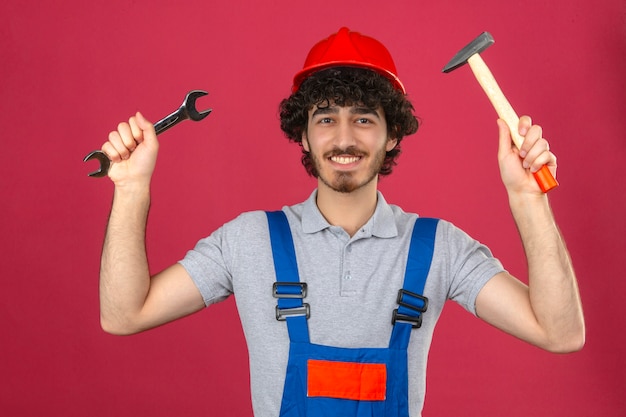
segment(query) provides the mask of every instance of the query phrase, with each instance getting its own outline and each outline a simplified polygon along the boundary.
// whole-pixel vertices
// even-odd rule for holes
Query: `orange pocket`
[[[318,360],[308,360],[308,389],[307,396],[312,397],[326,397],[355,400],[386,400],[386,365],[379,363],[361,363]]]

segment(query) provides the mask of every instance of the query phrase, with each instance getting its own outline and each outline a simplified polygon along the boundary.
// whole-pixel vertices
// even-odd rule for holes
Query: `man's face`
[[[319,107],[315,106],[309,111],[308,128],[304,134],[302,143],[304,150],[309,152],[320,182],[335,191],[349,193],[359,189],[377,179],[387,151],[392,150],[398,141],[388,139],[386,122],[382,108],[372,110],[358,105],[342,107],[331,104],[326,107]]]

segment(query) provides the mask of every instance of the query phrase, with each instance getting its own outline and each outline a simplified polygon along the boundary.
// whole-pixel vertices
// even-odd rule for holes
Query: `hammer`
[[[484,32],[458,52],[443,69],[444,74],[450,72],[466,63],[470,66],[476,78],[489,98],[499,117],[506,122],[510,130],[512,139],[517,148],[520,149],[524,139],[519,135],[518,130],[519,118],[509,102],[504,95],[491,72],[479,54],[495,42],[491,34],[487,32]],[[558,183],[545,164],[540,170],[533,174],[541,190],[545,193],[558,186]]]

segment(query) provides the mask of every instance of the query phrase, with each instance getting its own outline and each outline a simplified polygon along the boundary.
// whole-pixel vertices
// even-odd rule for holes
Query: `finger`
[[[130,156],[130,152],[124,143],[118,127],[118,130],[110,132],[108,138],[108,143],[110,146],[106,148],[110,150],[111,154],[109,155],[112,162],[117,162],[126,159]]]
[[[521,136],[525,136],[532,125],[532,120],[530,116],[525,115],[519,118],[518,131]]]
[[[542,138],[542,127],[538,125],[534,125],[529,127],[525,135],[523,136],[524,138],[523,142],[520,148],[520,156],[525,159],[526,157],[535,144]]]
[[[149,121],[139,112],[137,112],[134,118],[137,128],[141,130],[143,139],[150,146],[154,146],[158,147],[157,136],[153,124]]]
[[[533,173],[537,171],[543,167],[543,165],[556,166],[556,157],[550,150],[548,141],[543,138],[536,142],[536,143],[530,151],[526,158],[523,160],[523,164],[524,168],[529,169]]]
[[[111,162],[119,162],[123,159],[119,153],[109,140],[102,145],[101,149],[107,156]]]
[[[137,117],[133,116],[129,119],[129,124],[131,131],[133,137],[136,143],[138,144],[143,142],[143,132],[139,127],[137,124],[136,118]]]
[[[556,156],[550,152],[543,152],[540,156],[536,158],[530,166],[530,170],[533,174],[538,171],[545,165],[549,167],[556,168]]]
[[[123,144],[130,153],[136,148],[137,144],[134,134],[129,123],[120,123],[118,126],[118,131],[120,135]]]

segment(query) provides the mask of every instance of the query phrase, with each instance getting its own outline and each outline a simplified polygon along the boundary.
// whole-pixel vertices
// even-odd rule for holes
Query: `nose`
[[[334,139],[334,145],[338,148],[344,150],[355,146],[357,142],[356,133],[354,127],[350,121],[341,117],[339,120]]]

